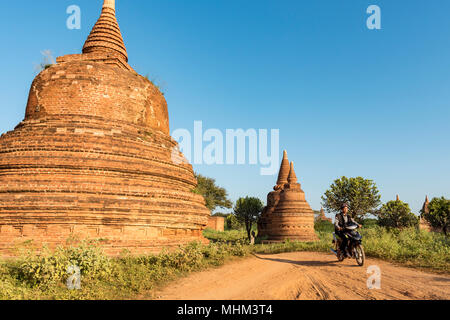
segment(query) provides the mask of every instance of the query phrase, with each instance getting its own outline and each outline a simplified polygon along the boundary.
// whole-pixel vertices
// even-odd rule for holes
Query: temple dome
[[[30,91],[26,111],[25,120],[34,119],[41,119],[51,116],[66,116],[75,115],[87,117],[104,118],[105,120],[120,121],[153,129],[169,134],[169,122],[167,104],[163,94],[147,79],[134,72],[112,63],[105,63],[92,60],[92,55],[83,54],[58,58],[58,63],[43,71],[34,79]]]
[[[146,78],[136,73],[127,62],[128,58],[125,47],[115,14],[115,0],[105,0],[100,17],[92,30],[85,43],[82,54],[67,55],[57,58],[57,63],[42,71],[34,80],[30,90],[26,111],[25,120],[34,120],[57,116],[69,116],[73,115],[89,118],[104,118],[105,120],[125,122],[160,131],[166,134],[170,132],[167,105],[164,96],[156,86]]]

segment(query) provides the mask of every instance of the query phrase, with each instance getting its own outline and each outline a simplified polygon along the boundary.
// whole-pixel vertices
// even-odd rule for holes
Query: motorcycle
[[[345,227],[343,231],[344,235],[347,239],[347,250],[352,256],[348,258],[355,258],[358,265],[363,267],[365,259],[365,255],[364,250],[362,244],[362,237],[356,230],[359,226],[356,224],[350,224]],[[341,251],[340,247],[343,240],[341,238],[337,237],[335,233],[333,233],[333,239],[332,243],[334,244],[334,249],[330,249],[337,257],[340,263],[346,258],[347,258],[346,253]]]

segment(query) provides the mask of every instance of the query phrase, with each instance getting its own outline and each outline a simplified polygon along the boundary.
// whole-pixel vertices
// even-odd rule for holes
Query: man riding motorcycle
[[[352,223],[357,224],[361,229],[362,225],[358,224],[354,219],[347,214],[348,212],[348,205],[345,203],[341,205],[341,212],[335,215],[335,234],[339,236],[342,240],[340,248],[341,252],[345,253],[346,257],[351,257],[351,255],[348,251],[348,245],[347,247],[348,240],[344,233],[344,230],[347,225]]]

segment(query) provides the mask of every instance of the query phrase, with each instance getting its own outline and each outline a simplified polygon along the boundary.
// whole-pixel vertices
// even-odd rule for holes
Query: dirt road
[[[191,300],[268,300],[287,299],[291,300],[348,299],[450,299],[450,276],[422,272],[411,268],[401,267],[379,260],[368,258],[364,267],[358,267],[355,261],[348,259],[341,263],[337,262],[335,257],[331,254],[302,252],[271,255],[258,255],[247,259],[235,261],[218,268],[199,273],[195,273],[168,286],[157,293],[158,299],[165,300],[176,300],[180,299]],[[367,284],[368,277],[367,268],[372,265],[380,266],[381,274],[381,289],[368,289]]]

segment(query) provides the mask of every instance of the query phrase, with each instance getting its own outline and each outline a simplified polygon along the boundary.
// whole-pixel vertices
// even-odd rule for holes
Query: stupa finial
[[[290,166],[290,170],[288,178],[288,183],[293,184],[297,183],[298,181],[294,168],[294,162],[291,162]]]
[[[126,49],[115,14],[115,0],[104,0],[103,8],[100,17],[93,28],[83,47],[83,54],[92,53],[106,53],[108,56],[115,57],[128,62],[128,57]]]
[[[422,214],[430,213],[429,212],[429,207],[428,209],[429,204],[429,200],[427,195],[424,203],[422,207]]]
[[[104,0],[103,8],[110,8],[115,10],[115,0]]]
[[[277,181],[277,186],[284,186],[288,181],[287,179],[289,174],[289,170],[290,170],[288,157],[287,152],[285,149],[283,153],[283,158],[281,164],[279,173]]]

